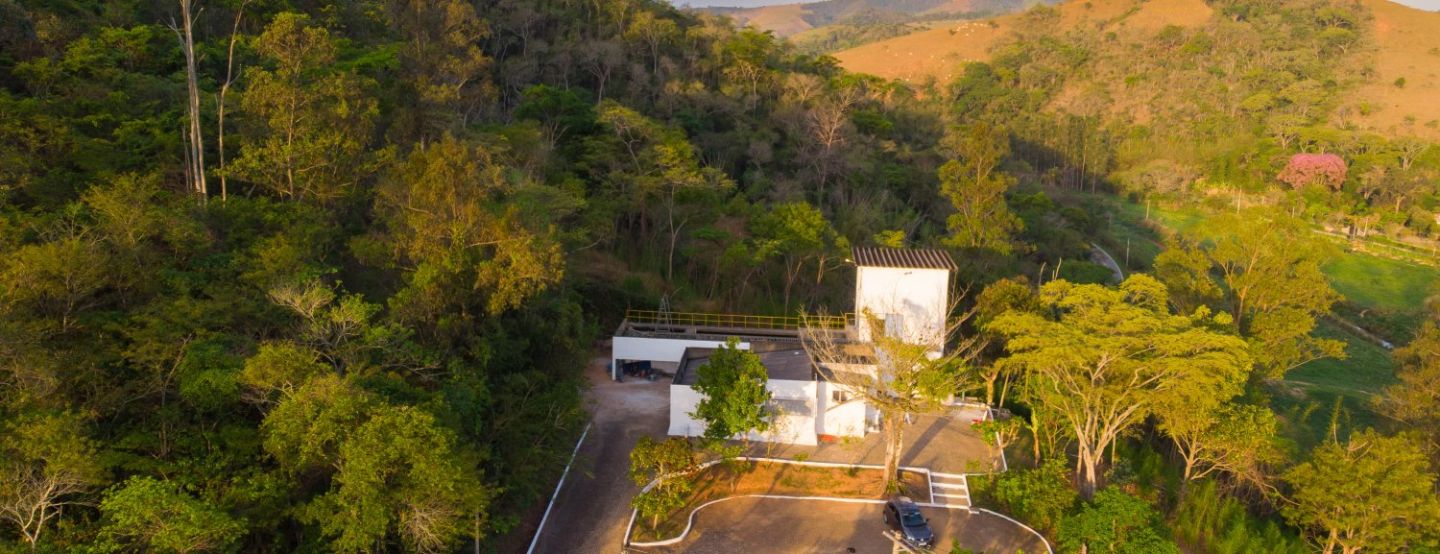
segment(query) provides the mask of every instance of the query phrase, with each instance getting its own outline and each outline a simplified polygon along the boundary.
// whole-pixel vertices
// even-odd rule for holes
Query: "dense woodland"
[[[1431,316],[1404,322],[1395,389],[1375,402],[1386,422],[1373,431],[1337,426],[1321,445],[1287,443],[1266,401],[1277,378],[1312,359],[1344,355],[1314,327],[1341,300],[1318,270],[1333,248],[1311,233],[1316,226],[1401,240],[1434,239],[1440,149],[1422,140],[1360,132],[1346,124],[1344,92],[1366,78],[1366,10],[1346,0],[1217,0],[1214,19],[1198,29],[1169,28],[1143,40],[1061,27],[1046,7],[987,64],[970,64],[958,81],[915,88],[851,73],[772,36],[652,0],[0,1],[0,551],[444,551],[504,548],[552,487],[584,422],[582,373],[596,341],[631,306],[791,314],[847,304],[850,245],[946,247],[956,254],[974,317],[960,331],[975,348],[945,371],[964,371],[966,387],[1019,416],[987,432],[1032,454],[983,492],[993,503],[1046,531],[1064,551],[1272,551],[1419,552],[1440,540],[1434,461],[1440,460],[1440,333]],[[1110,270],[1088,261],[1090,244],[1109,232],[1112,196],[1235,206],[1227,217],[1170,238],[1151,271],[1106,288]],[[1094,360],[1127,358],[1119,374],[1094,375]]]

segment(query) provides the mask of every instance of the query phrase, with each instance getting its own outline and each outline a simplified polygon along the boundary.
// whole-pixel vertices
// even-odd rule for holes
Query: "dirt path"
[[[535,553],[611,553],[620,551],[631,510],[629,501],[639,490],[628,478],[629,454],[640,437],[646,435],[664,437],[668,423],[668,383],[664,381],[652,382],[634,379],[619,383],[610,380],[604,369],[609,357],[607,352],[594,360],[586,372],[592,387],[587,396],[588,409],[592,417],[592,428],[578,454],[570,475],[557,496],[549,518],[536,543]]]
[[[1097,244],[1091,243],[1091,257],[1095,262],[1103,264],[1113,272],[1114,280],[1118,283],[1124,281],[1125,276],[1123,271],[1113,257],[1105,250]]]

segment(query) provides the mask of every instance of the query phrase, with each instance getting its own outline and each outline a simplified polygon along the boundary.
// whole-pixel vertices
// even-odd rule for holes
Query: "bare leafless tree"
[[[0,442],[0,522],[8,522],[14,525],[31,550],[35,550],[47,525],[59,519],[66,506],[87,504],[83,495],[102,481],[103,471],[97,461],[94,444],[84,437],[79,418],[70,413],[56,416],[29,417],[4,428],[6,435]]]
[[[195,0],[180,0],[181,21],[178,25],[172,21],[170,26],[179,39],[185,59],[188,91],[187,113],[188,124],[185,136],[187,147],[185,159],[187,163],[186,173],[193,191],[204,201],[208,195],[205,173],[203,138],[200,122],[200,97],[193,37],[193,21],[198,12],[191,11]]]
[[[909,416],[939,413],[945,409],[947,400],[972,388],[973,382],[970,363],[985,345],[981,336],[961,337],[960,328],[973,314],[973,310],[959,314],[957,301],[951,303],[944,325],[931,336],[898,336],[881,331],[886,328],[883,320],[868,308],[860,315],[873,331],[866,342],[851,329],[841,331],[825,323],[828,318],[808,318],[802,333],[802,344],[820,369],[821,376],[830,383],[848,391],[881,413],[885,449],[885,469],[887,491],[893,492],[899,489],[898,469],[904,442],[904,426]]]
[[[228,91],[233,84],[236,77],[234,70],[234,54],[244,11],[250,0],[244,0],[241,5],[237,8],[227,51],[226,75],[217,96],[217,152],[218,156],[221,200],[225,201],[228,195],[227,176],[225,172],[225,103]]]
[[[17,463],[7,466],[0,475],[5,484],[0,487],[0,519],[8,520],[17,526],[23,539],[33,548],[38,545],[39,539],[49,522],[59,517],[65,506],[77,503],[72,496],[88,489],[90,485],[87,480],[69,472],[49,472],[30,464]]]

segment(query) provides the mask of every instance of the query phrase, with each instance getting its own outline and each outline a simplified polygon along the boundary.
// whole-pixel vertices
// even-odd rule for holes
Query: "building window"
[[[850,399],[848,391],[840,390],[832,390],[832,401],[837,404],[842,404],[849,401]]]

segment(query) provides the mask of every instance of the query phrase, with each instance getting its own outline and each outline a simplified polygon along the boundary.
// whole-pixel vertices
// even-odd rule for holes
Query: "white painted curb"
[[[862,504],[884,504],[885,500],[830,497],[751,494],[730,496],[712,500],[695,508],[688,516],[686,528],[679,536],[669,539],[659,541],[630,543],[630,546],[645,547],[667,546],[681,542],[687,537],[693,526],[693,521],[696,513],[710,505],[734,499],[745,498],[761,498],[795,500],[825,501]]]
[[[529,546],[526,552],[528,554],[533,554],[542,531],[548,519],[549,514],[572,466],[580,448],[587,435],[592,424],[588,424],[585,428],[572,451],[572,454],[558,482],[550,500]]]
[[[1046,548],[1048,553],[1053,554],[1053,550],[1051,546],[1044,536],[1034,529],[1027,525],[1006,515],[984,508],[976,508],[976,510],[1000,517],[1013,523],[1029,531],[1042,541]]]
[[[629,546],[650,547],[673,545],[683,541],[691,530],[695,514],[702,509],[716,503],[735,498],[772,498],[781,499],[831,501],[847,503],[883,504],[885,500],[832,497],[751,494],[725,497],[707,502],[691,510],[684,531],[677,537],[654,542],[632,543],[630,538],[639,511],[632,508],[632,514],[625,531],[622,552]],[[932,477],[937,476],[955,478],[967,478],[971,476],[987,476],[1008,471],[1008,463],[1003,449],[999,450],[1001,469],[997,472],[966,473],[956,474],[934,472],[927,468],[900,466],[898,470],[924,474],[931,490],[931,503],[916,503],[925,507],[958,510],[963,510],[969,513],[983,512],[1000,517],[1021,527],[1035,535],[1044,545],[1048,554],[1054,554],[1052,546],[1042,534],[1022,522],[993,510],[971,506],[965,507],[934,503]],[[726,460],[761,462],[820,467],[841,468],[884,469],[883,465],[804,461],[758,457],[739,456],[734,458],[711,460],[696,467],[692,472],[698,472]],[[657,478],[642,488],[641,493],[647,492],[659,483]],[[986,411],[986,419],[993,418],[993,407]]]

